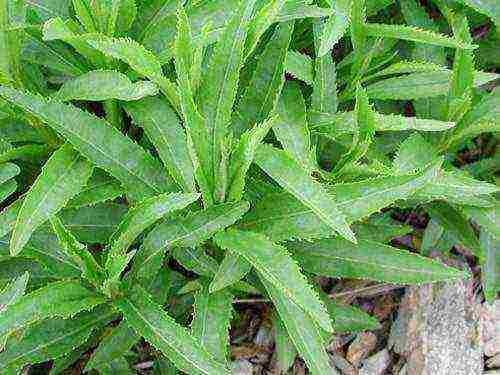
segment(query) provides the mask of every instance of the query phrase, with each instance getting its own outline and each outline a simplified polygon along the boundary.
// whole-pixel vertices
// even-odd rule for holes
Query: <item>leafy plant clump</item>
[[[51,361],[50,374],[58,374],[89,352],[84,371],[115,374],[133,373],[130,351],[143,337],[156,373],[229,374],[229,328],[237,322],[234,299],[260,296],[268,300],[275,314],[276,350],[281,368],[286,372],[298,352],[312,374],[323,375],[331,372],[325,347],[332,333],[376,328],[379,322],[356,307],[338,304],[328,297],[328,287],[318,279],[356,278],[396,284],[418,284],[470,277],[469,272],[428,257],[432,249],[440,251],[443,258],[466,253],[482,268],[482,285],[486,299],[494,299],[500,289],[496,192],[498,159],[495,154],[500,126],[500,90],[495,88],[500,22],[496,0],[431,0],[424,6],[414,0],[236,0],[178,1],[0,0],[0,279],[0,374],[18,374],[25,365]],[[416,229],[399,219],[412,216],[423,217],[424,225]],[[394,238],[414,239],[404,250]]]

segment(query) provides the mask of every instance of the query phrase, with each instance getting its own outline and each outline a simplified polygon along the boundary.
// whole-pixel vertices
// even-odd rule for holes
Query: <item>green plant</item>
[[[496,198],[498,157],[492,154],[500,124],[500,90],[484,88],[500,76],[478,69],[468,19],[490,26],[493,40],[500,21],[493,0],[478,2],[437,0],[432,3],[443,16],[437,25],[415,1],[347,0],[313,2],[301,0],[194,1],[74,0],[42,1],[0,0],[0,203],[0,336],[0,373],[16,375],[25,364],[54,360],[51,373],[59,373],[90,348],[95,348],[85,368],[103,373],[131,373],[127,353],[142,337],[156,349],[151,352],[158,373],[171,373],[171,364],[189,374],[228,374],[229,330],[235,296],[258,295],[268,296],[276,311],[276,348],[282,369],[288,368],[297,351],[314,375],[330,373],[325,344],[331,332],[355,331],[377,327],[378,322],[357,308],[335,304],[321,290],[314,277],[359,278],[398,284],[418,284],[467,277],[468,273],[427,257],[430,248],[449,250],[454,244],[468,248],[483,266],[483,288],[489,300],[500,290]],[[413,229],[390,218],[395,210],[426,212],[431,218],[416,253],[387,244]],[[463,149],[478,150],[477,136],[483,141],[481,159],[473,163],[460,162]],[[330,51],[339,42],[344,57],[333,60]],[[484,53],[480,63],[487,68],[499,63]],[[405,104],[411,105],[416,116],[403,116]],[[446,56],[453,57],[451,68],[446,67]],[[187,329],[192,304],[195,312]]]

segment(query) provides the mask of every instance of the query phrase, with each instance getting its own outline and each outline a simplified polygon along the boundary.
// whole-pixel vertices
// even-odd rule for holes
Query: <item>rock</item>
[[[239,360],[231,363],[231,374],[234,375],[252,375],[253,373],[253,366],[249,361],[245,360]]]
[[[500,300],[495,300],[494,302],[489,304],[485,302],[482,306],[481,314],[482,328],[482,332],[484,343],[484,351],[485,355],[491,357],[496,355],[500,353]]]
[[[385,350],[380,351],[374,355],[363,361],[362,366],[359,372],[359,375],[380,375],[384,374],[389,365],[391,361],[391,357],[387,349],[383,349]]]
[[[452,282],[408,287],[401,303],[397,319],[392,327],[389,339],[389,348],[393,348],[395,352],[405,357],[407,361],[403,374],[410,375],[478,375],[483,373],[483,351],[479,318],[480,305],[475,302],[472,281],[457,280]]]
[[[357,367],[363,359],[364,359],[372,352],[375,347],[377,343],[377,337],[373,333],[369,332],[362,332],[357,335],[355,339],[349,346],[346,357],[348,361],[352,364]]]
[[[500,354],[497,354],[497,355],[493,357],[488,359],[486,362],[487,367],[492,368],[500,368]]]
[[[343,357],[343,356],[336,352],[332,352],[334,353],[329,354],[330,359],[333,364],[336,368],[340,370],[343,375],[358,375],[358,372],[356,368]]]

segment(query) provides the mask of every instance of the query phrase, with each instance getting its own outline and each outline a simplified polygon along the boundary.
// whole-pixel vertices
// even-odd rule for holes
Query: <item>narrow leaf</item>
[[[244,258],[254,266],[259,273],[261,277],[267,280],[285,296],[291,299],[291,301],[308,313],[321,327],[330,332],[332,331],[331,320],[324,307],[318,297],[310,286],[297,265],[284,248],[269,241],[265,236],[255,233],[231,229],[223,233],[220,233],[215,236],[216,243],[221,247],[236,253]]]
[[[296,258],[306,271],[316,274],[331,277],[359,278],[401,284],[420,284],[439,281],[443,281],[466,277],[467,273],[441,264],[437,261],[389,246],[367,240],[360,240],[357,245],[353,244],[341,239],[324,239],[312,243],[300,242],[289,243],[287,247]]]
[[[90,163],[71,148],[70,144],[66,144],[53,154],[44,167],[43,170],[24,198],[22,206],[17,217],[11,240],[10,251],[12,255],[16,255],[21,252],[23,248],[29,240],[31,234],[51,216],[57,213],[74,196],[79,193],[89,178],[93,169]]]
[[[179,184],[185,192],[191,192],[195,191],[194,173],[192,163],[189,154],[186,135],[175,113],[168,105],[159,99],[155,98],[147,98],[134,103],[129,103],[124,107],[136,124],[142,127],[145,131],[148,137],[154,145],[173,179]]]
[[[191,374],[213,375],[230,374],[223,364],[217,362],[185,328],[179,325],[163,310],[161,306],[156,304],[148,294],[139,286],[135,286],[130,290],[128,295],[113,303],[123,314],[125,319],[134,330],[165,355],[181,370]]]
[[[105,170],[124,184],[134,195],[138,199],[173,189],[172,183],[163,172],[160,164],[149,155],[145,151],[103,120],[97,118],[73,106],[62,104],[56,101],[48,101],[44,99],[5,87],[0,87],[0,95],[7,101],[22,108],[38,118],[63,135],[73,146],[93,163]]]
[[[14,331],[41,320],[55,317],[68,318],[83,310],[89,310],[105,301],[103,297],[89,290],[76,281],[63,281],[59,282],[50,283],[46,286],[36,290],[22,297],[14,303],[8,306],[0,315],[0,336],[10,335]]]
[[[286,153],[269,146],[261,146],[257,154],[256,159],[257,164],[286,190],[293,195],[306,206],[310,208],[322,221],[343,236],[353,242],[356,242],[354,234],[348,225],[343,214],[338,209],[337,204],[323,187],[317,182],[313,180],[305,170]]]
[[[144,97],[157,95],[158,91],[156,85],[148,81],[140,81],[132,83],[126,75],[112,70],[99,70],[92,71],[65,82],[60,89],[55,95],[55,98],[62,101],[77,100],[101,101],[109,99],[117,99],[127,101],[131,101],[138,100]]]

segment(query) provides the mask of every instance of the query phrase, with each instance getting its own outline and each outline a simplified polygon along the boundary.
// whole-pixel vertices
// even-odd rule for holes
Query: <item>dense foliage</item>
[[[281,367],[286,371],[297,352],[314,375],[331,373],[325,348],[331,333],[377,328],[377,321],[356,307],[341,305],[330,299],[318,278],[358,278],[397,284],[417,284],[470,277],[470,270],[454,268],[428,256],[432,252],[466,254],[482,269],[482,287],[488,300],[500,290],[499,227],[495,221],[498,210],[496,135],[500,128],[500,90],[494,88],[499,65],[500,15],[497,0],[433,0],[422,4],[415,0],[187,0],[0,0],[0,221],[0,374],[18,374],[24,365],[52,361],[51,373],[58,374],[90,350],[85,370],[113,374],[133,373],[129,352],[142,338],[151,345],[150,357],[158,374],[175,373],[176,368],[188,374],[229,375],[229,329],[236,316],[233,299],[264,296],[276,312],[276,349]],[[425,227],[415,228],[400,220],[412,214],[425,218]],[[413,242],[404,248],[392,239],[410,234]]]

